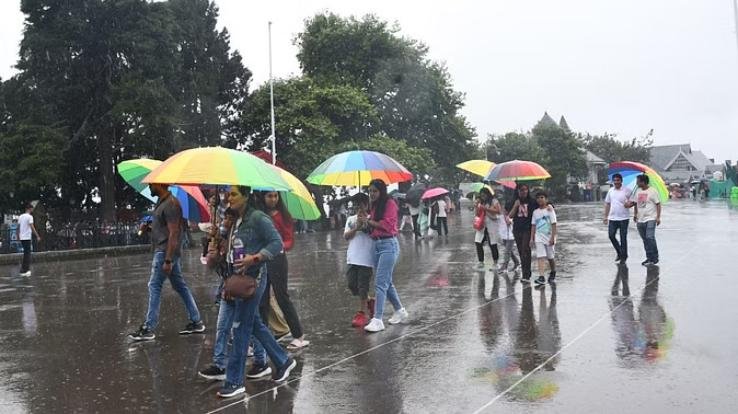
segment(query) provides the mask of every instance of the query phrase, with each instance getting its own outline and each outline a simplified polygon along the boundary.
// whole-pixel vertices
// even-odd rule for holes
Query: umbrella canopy
[[[406,193],[402,193],[398,190],[396,189],[388,193],[390,196],[396,199],[405,199],[406,197]]]
[[[416,207],[419,205],[421,198],[423,194],[427,188],[426,184],[422,183],[416,183],[407,191],[405,200],[409,203],[414,207]]]
[[[308,176],[307,181],[317,185],[342,186],[367,186],[372,179],[381,179],[387,184],[402,182],[411,180],[413,176],[408,170],[397,161],[386,155],[378,152],[363,150],[345,152],[332,156],[321,164]]]
[[[148,185],[142,182],[142,181],[150,172],[161,164],[161,161],[149,159],[134,159],[120,162],[117,166],[119,175],[134,189],[152,202],[157,202],[157,197],[150,192]]]
[[[669,191],[661,176],[654,170],[650,167],[641,163],[628,161],[610,163],[608,170],[608,178],[612,182],[612,176],[616,173],[620,173],[623,178],[623,186],[630,189],[633,193],[636,189],[637,185],[636,183],[638,175],[644,174],[649,177],[649,185],[655,188],[658,193],[661,203],[667,202],[669,198]]]
[[[525,181],[546,179],[551,177],[549,173],[541,166],[535,162],[522,160],[514,160],[498,164],[490,171],[486,178],[487,181]]]
[[[208,206],[208,203],[198,186],[182,186],[176,185],[169,187],[169,190],[177,199],[181,205],[183,217],[188,220],[200,223],[201,222],[209,222],[211,218]]]
[[[496,164],[488,160],[484,160],[474,159],[457,164],[456,167],[482,177],[486,177],[492,169]]]
[[[421,198],[422,200],[426,200],[445,195],[449,193],[449,191],[444,188],[440,187],[434,187],[436,188],[432,188],[425,191]]]
[[[291,191],[280,191],[280,195],[284,204],[292,217],[296,219],[305,220],[316,220],[320,218],[321,214],[315,202],[311,193],[299,179],[289,172],[284,169],[277,166],[271,166],[289,186]],[[255,189],[263,191],[279,191],[269,187],[255,187]]]
[[[204,184],[223,185],[237,185],[272,188],[277,191],[289,191],[289,186],[276,170],[257,157],[245,152],[219,147],[205,147],[182,151],[170,157],[143,179],[143,183],[187,184],[194,185]]]
[[[199,222],[205,222],[210,220],[210,215],[207,201],[199,187],[195,186],[170,186],[169,190],[180,202],[182,209],[183,217],[188,220]],[[151,171],[162,164],[160,160],[144,159],[136,159],[124,161],[118,164],[118,172],[125,181],[129,185],[152,202],[158,202],[158,197],[152,194],[147,184],[142,182],[143,178],[147,176]]]
[[[481,189],[486,187],[494,196],[495,192],[493,188],[487,184],[479,182],[477,182],[470,185],[470,190],[475,193],[477,193],[482,190]]]

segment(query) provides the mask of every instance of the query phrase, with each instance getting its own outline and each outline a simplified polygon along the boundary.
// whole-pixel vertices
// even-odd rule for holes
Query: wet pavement
[[[34,265],[31,278],[18,278],[18,266],[0,267],[0,413],[33,412],[332,413],[616,412],[725,413],[738,411],[738,310],[734,286],[738,240],[738,211],[720,202],[700,203],[684,201],[666,204],[657,236],[661,259],[660,267],[648,270],[639,264],[644,258],[643,247],[632,224],[629,232],[630,258],[628,266],[616,266],[598,204],[559,207],[558,285],[537,289],[523,287],[514,274],[477,271],[470,212],[450,218],[451,237],[415,243],[407,232],[401,236],[401,259],[395,274],[395,283],[412,321],[372,335],[350,326],[355,304],[344,285],[345,244],[339,232],[299,235],[290,259],[290,288],[311,346],[294,354],[299,364],[288,383],[278,387],[269,380],[247,383],[247,397],[221,401],[215,395],[219,384],[200,381],[195,373],[210,363],[217,308],[213,305],[214,276],[203,269],[194,250],[186,256],[185,272],[208,329],[205,335],[182,337],[176,333],[187,323],[183,305],[171,288],[165,288],[160,325],[155,342],[130,344],[125,335],[139,326],[146,310],[150,254]]]

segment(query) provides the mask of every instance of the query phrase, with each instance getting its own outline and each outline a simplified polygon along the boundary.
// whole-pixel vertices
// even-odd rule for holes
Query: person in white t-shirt
[[[434,210],[437,210],[436,215],[436,224],[438,228],[439,235],[448,235],[448,227],[447,222],[448,208],[448,204],[443,198],[439,198],[434,204]]]
[[[630,190],[622,186],[623,179],[621,174],[615,173],[612,178],[614,187],[610,188],[605,198],[605,209],[603,222],[608,225],[608,235],[611,242],[616,251],[615,263],[625,263],[628,257],[627,238],[629,219],[629,198],[631,194]],[[617,240],[616,234],[619,230],[620,236],[620,241]]]
[[[643,241],[646,254],[646,260],[641,263],[645,266],[656,265],[659,261],[659,254],[655,236],[656,227],[660,225],[661,209],[660,199],[657,191],[653,188],[649,186],[649,177],[644,174],[637,176],[637,184],[639,188],[636,192],[633,200],[628,203],[629,206],[635,206],[634,211],[634,221],[636,221],[639,233]]]
[[[538,265],[539,276],[534,283],[542,286],[547,282],[544,276],[546,265],[548,261],[550,271],[548,280],[549,284],[555,282],[556,270],[554,257],[557,232],[557,218],[554,208],[548,204],[547,194],[541,191],[536,194],[536,200],[539,207],[533,212],[532,217],[531,235],[530,242],[531,247],[535,247]]]
[[[31,274],[30,268],[32,245],[32,236],[35,235],[39,243],[41,239],[34,225],[33,217],[31,214],[33,210],[33,206],[31,204],[27,204],[25,213],[20,215],[18,220],[19,226],[19,236],[23,249],[23,255],[20,273],[21,276],[30,276]]]
[[[352,198],[357,207],[357,214],[349,217],[346,222],[344,234],[344,238],[349,241],[347,252],[347,263],[348,267],[346,275],[348,287],[352,294],[359,298],[358,309],[352,320],[352,327],[364,327],[373,316],[374,306],[373,299],[368,298],[374,263],[374,240],[369,236],[367,223],[368,217],[369,197],[363,193],[358,193]]]

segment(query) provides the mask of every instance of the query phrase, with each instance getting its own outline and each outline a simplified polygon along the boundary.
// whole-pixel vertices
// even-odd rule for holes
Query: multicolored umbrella
[[[277,191],[290,191],[290,187],[280,175],[268,164],[257,157],[245,152],[219,147],[205,147],[182,151],[170,157],[143,179],[143,183],[187,184],[194,185],[204,184],[221,185],[238,185],[249,186],[253,188],[260,187],[272,188]]]
[[[372,179],[381,179],[387,184],[402,182],[411,180],[414,176],[408,170],[397,161],[386,155],[378,152],[363,150],[345,152],[332,156],[321,164],[308,176],[307,181],[317,185],[342,186],[367,186]]]
[[[436,187],[425,191],[422,197],[420,198],[423,200],[427,200],[444,195],[448,194],[450,192],[444,188],[440,187]]]
[[[280,197],[293,218],[303,220],[316,220],[320,218],[321,214],[315,202],[311,193],[299,179],[284,169],[277,166],[271,166],[290,187],[291,191],[280,191]],[[254,189],[264,191],[279,191],[269,187],[254,187]]]
[[[204,222],[209,222],[211,218],[208,206],[208,203],[200,189],[196,186],[175,185],[169,187],[169,190],[175,198],[176,197],[180,204],[182,209],[182,214],[185,219],[199,223]]]
[[[473,159],[473,160],[466,161],[456,165],[456,167],[482,177],[486,177],[490,172],[496,164],[493,162],[486,160]]]
[[[535,162],[522,160],[513,160],[498,164],[490,171],[486,178],[487,181],[527,181],[547,179],[552,176],[544,168]]]
[[[138,192],[148,199],[153,202],[157,202],[157,197],[150,192],[148,185],[142,182],[142,181],[152,170],[161,165],[161,161],[149,159],[134,159],[120,162],[117,166],[118,172],[125,181],[129,185]]]
[[[611,182],[612,176],[616,173],[620,173],[623,178],[623,186],[634,192],[637,186],[636,182],[638,175],[644,174],[649,177],[649,185],[654,188],[658,192],[661,203],[667,202],[669,198],[669,191],[662,177],[654,170],[650,167],[641,163],[629,161],[611,162],[608,168],[608,177]]]
[[[183,217],[188,220],[198,222],[206,222],[210,220],[210,215],[207,201],[199,187],[182,185],[183,186],[170,186],[169,190],[179,201],[182,207]],[[118,172],[125,181],[129,185],[149,200],[155,203],[159,198],[151,193],[148,185],[142,182],[143,178],[147,176],[151,171],[161,165],[161,161],[149,159],[137,159],[124,161],[118,164]]]

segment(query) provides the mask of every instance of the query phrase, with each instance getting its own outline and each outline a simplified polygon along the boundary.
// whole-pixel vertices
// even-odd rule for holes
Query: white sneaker
[[[31,276],[31,272],[30,270],[19,274],[20,276],[25,277],[29,277]]]
[[[365,331],[370,332],[377,332],[381,331],[385,329],[383,322],[380,319],[372,318],[369,323],[364,328]]]
[[[409,316],[408,313],[405,308],[401,308],[400,310],[394,312],[393,316],[388,320],[388,323],[393,325],[406,322]]]

